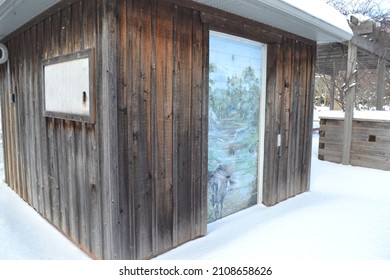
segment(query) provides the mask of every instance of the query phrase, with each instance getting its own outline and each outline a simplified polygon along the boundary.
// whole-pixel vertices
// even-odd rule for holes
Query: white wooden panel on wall
[[[55,112],[69,114],[86,115],[87,117],[90,113],[89,99],[90,101],[90,89],[89,58],[82,58],[44,66],[45,107],[45,110],[49,112]]]

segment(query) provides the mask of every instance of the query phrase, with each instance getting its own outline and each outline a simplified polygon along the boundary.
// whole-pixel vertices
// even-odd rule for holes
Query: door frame
[[[209,29],[209,39],[212,33],[215,33],[225,35],[228,37],[242,38],[244,42],[245,41],[250,41],[258,43],[261,45],[261,61],[260,86],[259,123],[259,132],[258,155],[257,194],[257,204],[263,204],[263,196],[264,162],[264,158],[265,131],[266,121],[265,122],[266,114],[266,107],[267,85],[267,44],[244,36],[240,36],[224,31]],[[209,49],[210,52],[210,46]]]

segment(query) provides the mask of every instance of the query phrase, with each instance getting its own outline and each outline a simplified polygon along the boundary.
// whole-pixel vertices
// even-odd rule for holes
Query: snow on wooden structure
[[[352,165],[379,169],[386,170],[390,170],[390,112],[369,111],[367,112],[355,112],[352,122],[351,135],[350,158],[350,164]],[[344,117],[344,113],[340,111],[330,111],[321,113],[320,120],[320,128],[319,133],[320,135],[318,157],[319,159],[338,163],[342,163],[343,145]]]
[[[207,233],[209,97],[209,57],[210,31],[222,32],[260,42],[267,47],[264,72],[264,100],[255,115],[260,117],[259,144],[247,149],[260,160],[255,186],[260,194],[257,203],[273,205],[309,189],[310,172],[314,69],[317,40],[348,40],[351,34],[346,30],[320,20],[283,1],[240,1],[241,10],[234,14],[235,1],[225,1],[226,7],[218,7],[221,1],[132,0],[122,1],[100,0],[68,0],[60,2],[2,39],[9,51],[8,62],[0,65],[0,82],[6,182],[44,217],[93,257],[107,259],[143,259],[152,257]],[[76,78],[68,74],[69,80],[54,78],[67,70],[78,66],[88,68],[89,74],[81,75],[71,101],[61,98],[66,110],[55,100],[59,93],[65,94],[64,87]],[[267,19],[279,19],[278,13],[300,24],[299,34],[292,33],[290,23],[276,28],[246,14],[256,9],[255,17],[265,10],[264,5],[276,5]],[[78,59],[84,60],[67,66],[57,64]],[[76,103],[78,110],[72,112],[71,105]]]
[[[357,92],[356,88],[359,73],[358,64],[363,64],[366,68],[371,70],[376,69],[377,77],[376,76],[377,88],[376,92],[377,98],[376,110],[384,110],[383,103],[386,79],[385,78],[385,73],[390,58],[389,54],[384,46],[389,42],[390,38],[388,30],[382,30],[376,26],[374,21],[370,20],[361,20],[355,16],[351,15],[349,19],[349,23],[354,33],[352,39],[347,43],[324,44],[318,47],[317,52],[317,69],[324,74],[330,75],[333,85],[330,86],[331,90],[331,110],[333,108],[335,89],[334,83],[336,74],[341,71],[346,71],[346,78],[343,87],[344,92],[340,95],[344,95],[345,111],[343,126],[343,142],[341,163],[347,165],[353,162],[351,156],[352,150],[354,109],[356,105],[355,102]]]

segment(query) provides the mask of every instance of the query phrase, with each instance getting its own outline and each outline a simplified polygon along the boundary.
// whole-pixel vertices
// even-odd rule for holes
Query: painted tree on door
[[[210,68],[209,111],[208,184],[209,192],[208,221],[210,222],[255,204],[257,200],[257,179],[259,131],[260,78],[260,59],[261,53],[260,46],[239,41],[221,36],[212,36],[210,42]]]

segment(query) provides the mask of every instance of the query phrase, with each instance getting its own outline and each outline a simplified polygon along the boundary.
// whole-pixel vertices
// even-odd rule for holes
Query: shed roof
[[[340,13],[330,6],[319,0],[313,0],[309,1],[301,0],[226,0],[222,1],[218,0],[194,0],[194,1],[254,20],[301,36],[319,42],[337,42],[350,40],[352,36],[352,32],[348,25],[347,20]],[[0,0],[0,40],[30,20],[55,4],[62,0]]]
[[[0,0],[0,40],[24,24],[61,0],[4,0]]]
[[[328,42],[339,42],[351,40],[353,34],[345,17],[335,9],[320,0],[226,0],[222,1],[218,0],[193,0],[196,2],[210,6],[256,21],[260,22],[321,43]]]

